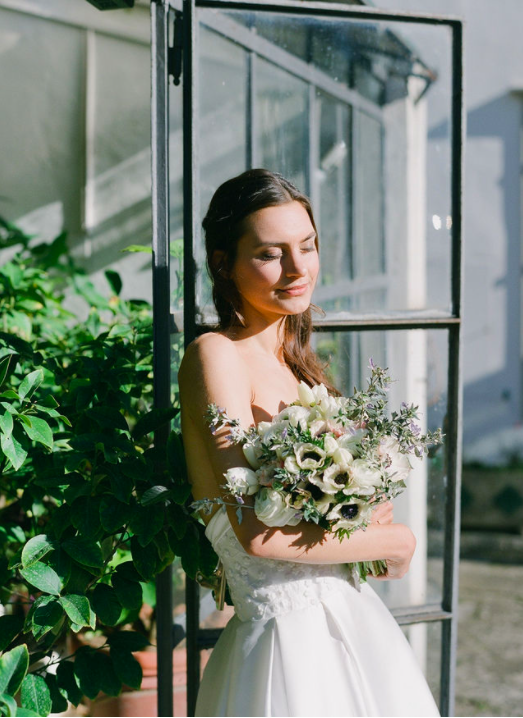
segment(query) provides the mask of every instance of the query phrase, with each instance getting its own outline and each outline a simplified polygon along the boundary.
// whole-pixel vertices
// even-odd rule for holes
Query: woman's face
[[[306,210],[299,201],[291,201],[284,204],[258,210],[244,220],[244,232],[238,243],[236,260],[230,274],[242,298],[242,309],[247,321],[252,311],[270,319],[280,316],[301,313],[308,309],[319,270],[319,262],[316,233]]]

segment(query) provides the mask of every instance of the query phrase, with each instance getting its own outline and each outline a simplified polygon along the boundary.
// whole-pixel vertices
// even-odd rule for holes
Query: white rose
[[[242,447],[244,455],[252,469],[257,469],[260,467],[260,463],[258,459],[258,453],[256,447],[251,444],[244,444]]]
[[[259,487],[259,483],[256,475],[252,469],[244,467],[235,467],[227,470],[225,474],[227,488],[232,494],[241,495],[251,495],[255,494]]]
[[[382,459],[389,457],[391,463],[387,468],[387,472],[393,481],[405,481],[412,468],[408,456],[400,451],[400,447],[399,443],[395,437],[389,436],[381,438],[378,452]]]
[[[259,436],[263,437],[266,432],[271,428],[272,424],[271,422],[262,421],[257,424],[257,425],[256,429]]]
[[[321,398],[320,404],[320,408],[323,415],[326,419],[333,418],[338,415],[339,411],[339,407],[338,402],[335,397],[327,396]]]
[[[326,454],[324,450],[312,443],[303,443],[295,446],[294,448],[297,464],[304,469],[315,469],[321,467],[326,457]]]
[[[288,427],[288,422],[284,421],[280,421],[278,422],[261,422],[258,426],[258,433],[260,434],[261,440],[264,444],[268,444],[272,439],[281,440],[281,435],[284,430]],[[265,424],[264,428],[261,435],[259,429],[260,424]]]
[[[309,428],[310,434],[315,437],[322,433],[327,429],[327,425],[324,419],[316,419],[310,422]]]
[[[295,509],[289,507],[280,493],[272,489],[262,488],[256,496],[255,501],[254,508],[256,515],[261,522],[270,527],[281,527],[287,525],[295,526],[300,522],[302,517],[300,512]]]
[[[355,493],[366,495],[370,495],[374,493],[375,488],[380,485],[382,479],[379,471],[370,467],[365,459],[357,459],[352,462],[349,469],[356,489]]]
[[[302,380],[298,386],[298,393],[299,399],[303,407],[309,407],[316,403],[315,396],[312,389]]]

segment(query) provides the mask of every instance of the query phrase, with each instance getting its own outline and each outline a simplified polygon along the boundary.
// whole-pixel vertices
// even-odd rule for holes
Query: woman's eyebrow
[[[269,241],[271,242],[259,242],[256,244],[256,248],[262,247],[273,246],[285,246],[289,243],[283,242]],[[313,232],[299,242],[300,244],[310,240],[316,237],[316,232]]]

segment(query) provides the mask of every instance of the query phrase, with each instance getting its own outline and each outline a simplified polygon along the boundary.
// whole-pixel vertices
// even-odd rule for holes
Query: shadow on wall
[[[467,112],[467,135],[464,210],[465,239],[464,304],[464,440],[466,444],[491,433],[493,428],[511,428],[522,419],[521,395],[520,324],[521,280],[521,226],[520,213],[521,174],[520,157],[521,101],[516,94],[500,96]],[[449,135],[449,122],[445,121],[431,129],[428,139],[436,140]]]

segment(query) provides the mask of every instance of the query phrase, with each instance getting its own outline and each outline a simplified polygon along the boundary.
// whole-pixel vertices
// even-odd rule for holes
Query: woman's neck
[[[257,352],[266,354],[268,356],[275,356],[278,360],[283,362],[283,350],[282,345],[284,317],[280,316],[273,320],[269,320],[265,317],[258,316],[246,318],[246,326],[233,327],[226,333],[232,338],[251,348]]]

